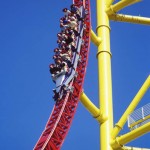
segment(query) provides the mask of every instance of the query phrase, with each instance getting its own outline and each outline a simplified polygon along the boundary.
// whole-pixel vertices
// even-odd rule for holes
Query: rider
[[[71,14],[71,11],[66,8],[65,7],[62,11],[64,12],[65,17],[68,17],[69,14]]]

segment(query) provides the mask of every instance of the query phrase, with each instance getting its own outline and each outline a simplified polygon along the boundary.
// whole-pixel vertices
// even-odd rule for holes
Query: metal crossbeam
[[[113,14],[109,16],[110,19],[114,21],[124,22],[137,24],[146,25],[150,25],[150,18],[137,16],[128,15],[122,14]]]

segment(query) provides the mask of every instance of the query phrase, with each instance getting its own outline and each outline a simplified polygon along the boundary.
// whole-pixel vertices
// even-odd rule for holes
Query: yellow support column
[[[100,125],[100,144],[101,142],[100,149],[103,150],[112,150],[111,146],[110,145],[111,138],[111,134],[113,127],[113,119],[112,100],[112,90],[111,71],[111,61],[110,42],[110,35],[109,18],[106,12],[106,7],[110,7],[111,3],[112,5],[113,0],[97,0],[97,34],[102,40],[99,46],[98,47],[98,51],[97,55],[98,61],[98,74],[99,82],[98,80],[99,88],[99,102],[101,110],[104,116],[106,116],[108,119]]]

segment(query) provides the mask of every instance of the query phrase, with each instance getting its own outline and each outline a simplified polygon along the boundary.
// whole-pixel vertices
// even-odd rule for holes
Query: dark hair
[[[58,43],[62,42],[58,39],[57,42]]]
[[[54,67],[54,64],[50,64],[49,67],[50,69],[50,67]]]
[[[55,47],[54,52],[59,51],[59,50],[60,49],[56,48]]]
[[[63,12],[68,10],[66,9],[68,8],[65,8],[64,7]]]
[[[70,6],[71,8],[75,6],[75,4],[73,4]]]

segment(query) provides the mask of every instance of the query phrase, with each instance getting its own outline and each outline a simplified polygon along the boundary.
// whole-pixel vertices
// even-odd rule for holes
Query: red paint
[[[78,103],[80,96],[81,91],[82,93],[82,88],[86,71],[86,68],[88,59],[88,55],[90,43],[90,29],[91,25],[90,16],[90,7],[89,0],[74,0],[74,3],[79,6],[83,5],[83,2],[85,2],[84,6],[87,7],[84,9],[88,10],[88,14],[87,14],[84,22],[86,25],[86,30],[84,30],[83,35],[84,43],[81,48],[80,54],[81,56],[81,60],[78,65],[76,71],[78,73],[77,77],[73,80],[72,85],[74,88],[73,93],[69,93],[63,97],[60,101],[57,101],[53,109],[49,119],[44,130],[34,148],[34,150],[59,150],[61,147],[63,143],[71,125]]]

